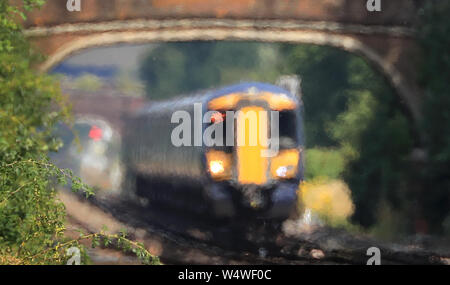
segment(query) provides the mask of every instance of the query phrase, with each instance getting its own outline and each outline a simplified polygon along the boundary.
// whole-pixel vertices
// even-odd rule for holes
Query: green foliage
[[[303,99],[305,107],[305,127],[307,146],[306,178],[315,178],[321,176],[344,179],[350,188],[356,205],[355,220],[363,225],[368,226],[376,222],[378,204],[382,201],[401,211],[405,211],[406,206],[401,203],[401,196],[406,194],[401,181],[407,178],[408,170],[406,160],[412,149],[411,123],[403,111],[403,107],[395,94],[383,77],[361,58],[329,47],[290,45],[284,45],[282,51],[286,56],[283,69],[285,73],[298,73],[302,78]]]
[[[48,262],[51,264],[55,264],[55,258],[59,258],[58,263],[62,264],[66,264],[70,256],[66,256],[66,249],[74,247],[80,249],[80,261],[87,265],[90,261],[84,246],[80,243],[84,240],[90,241],[92,249],[97,247],[119,249],[125,253],[135,255],[144,265],[161,265],[159,258],[148,252],[142,243],[133,241],[127,238],[126,230],[122,230],[119,234],[112,234],[106,233],[106,229],[98,233],[85,234],[81,230],[78,238],[61,242],[55,246],[46,248],[46,249],[36,254],[23,256],[18,264],[33,264],[36,259],[40,260],[40,264]]]
[[[211,88],[240,81],[252,81],[256,80],[274,82],[279,73],[273,68],[277,61],[276,45],[241,42],[186,42],[184,43],[168,43],[151,50],[144,60],[140,68],[140,76],[146,84],[149,98],[154,99],[161,99],[202,89]]]
[[[426,144],[429,157],[429,166],[424,171],[424,178],[427,182],[426,187],[430,190],[422,194],[421,200],[423,201],[425,214],[428,220],[432,221],[431,227],[438,231],[442,229],[445,218],[450,219],[450,199],[449,195],[450,183],[450,36],[450,21],[448,17],[450,13],[450,1],[427,1],[421,15],[421,22],[418,28],[418,35],[423,51],[423,62],[421,66],[422,86],[425,91],[424,110],[424,119],[423,130],[427,136]]]
[[[282,47],[281,52],[284,56],[280,69],[283,73],[288,74],[292,73],[300,75],[302,79],[302,85],[303,99],[305,107],[305,124],[306,142],[308,147],[313,147],[317,146],[326,147],[330,147],[338,146],[337,141],[328,135],[326,130],[327,124],[335,119],[337,115],[344,111],[348,100],[346,91],[349,86],[349,79],[350,71],[348,67],[348,63],[353,56],[343,51],[331,47],[308,45],[295,45],[287,44]]]
[[[63,227],[62,204],[55,202],[55,192],[49,188],[49,180],[54,172],[44,167],[40,167],[39,162],[46,163],[46,153],[50,150],[57,150],[59,141],[51,137],[51,125],[62,117],[61,113],[51,111],[49,107],[53,97],[60,96],[55,90],[54,85],[49,78],[36,75],[29,70],[32,53],[20,32],[20,28],[12,19],[12,15],[19,13],[15,7],[9,6],[7,2],[1,1],[0,6],[0,29],[2,36],[0,43],[0,193],[0,255],[18,255],[20,251],[27,251],[38,250],[52,243],[52,237]],[[37,163],[22,163],[36,161]]]
[[[58,200],[56,186],[70,183],[73,191],[84,191],[88,197],[93,194],[92,189],[83,183],[68,170],[58,168],[49,162],[48,155],[49,151],[57,151],[62,145],[61,141],[53,135],[56,124],[61,121],[70,122],[70,109],[57,83],[52,77],[34,72],[31,65],[37,63],[38,57],[29,46],[21,31],[21,27],[12,20],[17,15],[25,16],[18,8],[10,5],[8,1],[0,1],[0,8],[0,264],[63,264],[68,258],[64,250],[69,246],[78,245],[79,240],[65,241],[64,235],[65,227],[65,209],[63,204]],[[107,235],[103,233],[84,237],[97,241],[100,236],[104,240],[115,240],[118,246],[124,250],[133,252],[146,263],[159,263],[157,259],[147,252],[142,245],[126,239],[124,234],[118,235]],[[27,10],[39,6],[44,2],[39,0],[25,0],[21,2]]]
[[[408,193],[407,187],[403,181],[410,181],[411,174],[407,158],[412,151],[413,141],[411,133],[411,122],[406,116],[399,100],[387,83],[368,66],[362,59],[354,57],[347,64],[349,71],[349,88],[346,92],[348,100],[346,110],[337,116],[337,120],[328,123],[327,130],[331,137],[338,141],[346,162],[346,169],[343,176],[352,191],[357,206],[354,219],[366,226],[373,225],[377,220],[378,206],[383,202],[399,211],[406,212],[410,205],[406,202],[413,198],[412,192]]]
[[[337,116],[337,120],[328,124],[328,130],[335,139],[340,142],[342,151],[347,160],[354,160],[359,158],[360,150],[364,147],[361,135],[369,126],[376,116],[375,111],[378,103],[370,92],[366,90],[362,92],[357,92],[353,90],[349,93],[353,95],[348,102],[348,108],[346,112],[343,112]]]
[[[90,190],[68,170],[62,170],[50,164],[47,155],[49,151],[56,151],[61,145],[61,141],[52,135],[54,125],[61,120],[69,121],[69,108],[59,90],[58,86],[50,76],[39,75],[32,71],[31,65],[36,63],[37,58],[21,33],[21,28],[13,20],[13,16],[23,13],[3,0],[0,4],[0,32],[2,36],[0,43],[0,256],[9,256],[19,260],[26,256],[34,254],[49,246],[62,237],[64,229],[64,206],[56,199],[55,183],[65,184],[71,181],[73,190],[83,189],[89,194]],[[30,1],[22,1],[27,9],[41,5],[42,1]]]
[[[307,149],[305,154],[306,160],[305,162],[307,166],[306,170],[305,177],[307,181],[322,178],[330,179],[331,180],[340,178],[344,169],[345,165],[345,161],[343,156],[340,151],[336,149],[324,148],[314,148],[310,149]]]
[[[355,93],[356,97],[352,98],[347,111],[339,116],[332,129],[333,135],[340,141],[343,154],[347,162],[347,166],[344,177],[352,190],[355,198],[355,203],[358,205],[355,218],[364,225],[370,225],[375,222],[377,210],[380,201],[384,201],[398,210],[406,208],[405,202],[413,198],[411,194],[406,191],[403,181],[410,181],[411,175],[407,159],[412,149],[412,139],[410,133],[410,123],[398,109],[394,100],[393,104],[388,104],[390,98],[385,98],[380,94],[375,93],[377,97],[366,91],[360,94]]]

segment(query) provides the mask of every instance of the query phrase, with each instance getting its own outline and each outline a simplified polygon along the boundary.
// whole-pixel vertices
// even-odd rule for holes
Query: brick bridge
[[[416,68],[421,54],[412,28],[417,24],[419,11],[424,1],[418,0],[399,0],[393,1],[381,0],[382,12],[369,12],[366,6],[367,0],[187,0],[81,0],[81,12],[68,12],[65,0],[48,0],[41,10],[30,14],[28,20],[24,23],[27,35],[48,58],[39,68],[44,72],[57,64],[73,53],[89,47],[111,45],[119,43],[135,43],[202,40],[244,40],[274,42],[304,43],[333,46],[363,56],[387,78],[405,104],[412,118],[417,122],[422,117],[420,111],[422,92],[418,86]]]

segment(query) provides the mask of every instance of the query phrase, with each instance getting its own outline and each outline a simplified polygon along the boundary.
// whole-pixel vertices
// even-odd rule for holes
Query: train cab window
[[[213,148],[217,150],[223,151],[227,153],[232,153],[234,147],[230,146],[226,146],[227,138],[227,128],[226,111],[217,111],[219,112],[213,114],[211,118],[211,123],[208,125],[217,124],[222,124],[223,133],[222,137],[223,141],[223,145],[221,146],[214,146]],[[214,135],[213,138],[215,139]]]
[[[291,110],[281,111],[279,114],[279,128],[280,148],[285,149],[296,148],[298,144],[297,131],[297,117],[295,111]]]

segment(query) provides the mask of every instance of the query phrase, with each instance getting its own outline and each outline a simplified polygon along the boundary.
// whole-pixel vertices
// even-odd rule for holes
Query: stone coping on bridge
[[[314,21],[290,20],[247,20],[215,19],[211,18],[207,19],[194,18],[190,19],[174,19],[152,20],[139,19],[137,20],[100,22],[94,23],[86,23],[64,24],[56,26],[46,27],[37,26],[28,28],[25,32],[28,37],[37,37],[68,33],[83,33],[102,32],[132,30],[155,30],[180,28],[184,29],[203,28],[223,28],[246,29],[267,29],[290,30],[305,30],[326,31],[336,33],[373,34],[381,34],[400,37],[410,37],[414,36],[414,29],[408,27],[398,26],[373,25],[369,26],[356,24],[348,24],[336,22]]]

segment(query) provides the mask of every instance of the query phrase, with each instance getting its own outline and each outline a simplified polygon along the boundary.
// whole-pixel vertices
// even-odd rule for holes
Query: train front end
[[[261,84],[243,84],[231,90],[226,91],[210,100],[208,104],[208,109],[211,119],[205,130],[216,130],[215,143],[206,149],[205,156],[206,168],[211,182],[206,189],[206,195],[215,216],[222,217],[251,216],[268,219],[285,219],[294,211],[297,203],[297,192],[299,184],[303,177],[303,166],[302,159],[303,141],[301,109],[301,100],[285,90],[271,85]]]

